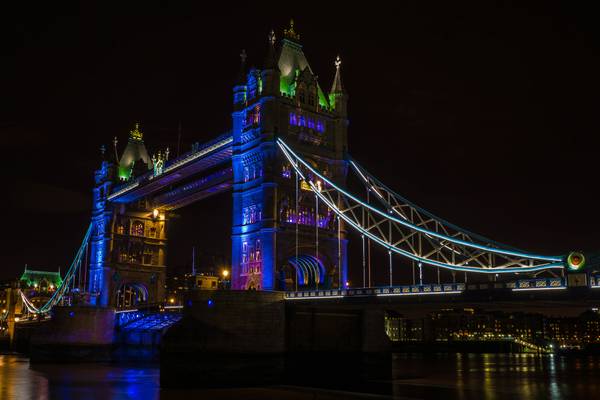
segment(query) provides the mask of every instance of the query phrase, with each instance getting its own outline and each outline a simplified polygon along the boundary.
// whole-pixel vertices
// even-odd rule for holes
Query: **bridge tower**
[[[154,208],[150,197],[143,197],[130,202],[111,202],[111,191],[115,190],[115,185],[135,185],[137,177],[153,173],[154,161],[149,156],[144,144],[142,133],[137,125],[130,132],[128,142],[124,151],[119,158],[115,137],[114,151],[102,161],[101,167],[95,173],[95,186],[93,192],[92,223],[92,234],[90,240],[90,258],[88,288],[91,303],[100,306],[125,307],[143,303],[159,302],[164,300],[165,262],[167,238],[165,212]]]
[[[241,52],[242,64],[240,74],[233,88],[233,202],[232,253],[232,289],[272,290],[319,289],[337,287],[347,280],[347,241],[343,225],[338,226],[338,221],[333,212],[317,202],[316,196],[310,191],[307,184],[298,180],[293,169],[276,147],[276,138],[281,137],[315,166],[335,181],[344,184],[348,167],[344,157],[347,151],[347,95],[342,85],[339,56],[335,63],[335,78],[329,94],[323,91],[304,54],[299,34],[294,30],[293,20],[278,43],[273,32],[269,35],[267,55],[261,69],[254,68],[246,69],[246,53]]]

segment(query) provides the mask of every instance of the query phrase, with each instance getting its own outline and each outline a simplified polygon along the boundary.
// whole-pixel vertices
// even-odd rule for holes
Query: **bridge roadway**
[[[400,312],[408,317],[421,315],[441,309],[466,307],[484,310],[496,310],[510,312],[524,312],[539,313],[550,316],[576,316],[591,308],[600,307],[600,286],[595,283],[588,287],[568,287],[562,278],[547,278],[545,279],[527,279],[505,283],[487,283],[467,284],[463,283],[445,284],[431,284],[390,287],[366,288],[352,288],[340,290],[319,290],[292,292],[285,293],[286,307],[297,307],[317,309],[337,309],[351,308],[392,310]]]

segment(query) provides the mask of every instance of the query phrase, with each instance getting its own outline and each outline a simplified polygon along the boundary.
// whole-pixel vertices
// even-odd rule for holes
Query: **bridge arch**
[[[143,304],[148,302],[149,299],[148,290],[144,284],[136,282],[125,282],[120,285],[116,293],[116,299],[115,303],[117,308],[125,308],[132,307]]]
[[[325,285],[327,280],[327,271],[322,260],[313,255],[305,254],[299,254],[297,257],[294,255],[287,258],[285,263],[280,272],[280,289],[285,290],[294,290],[297,284],[298,289],[310,289]]]

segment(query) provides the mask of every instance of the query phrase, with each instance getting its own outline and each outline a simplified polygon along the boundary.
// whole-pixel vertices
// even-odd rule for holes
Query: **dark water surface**
[[[90,364],[30,365],[27,358],[14,355],[0,355],[0,399],[203,399],[299,399],[318,399],[322,400],[352,398],[426,398],[445,399],[600,399],[600,357],[587,357],[539,356],[527,354],[467,354],[411,355],[398,354],[393,357],[391,379],[373,380],[362,385],[349,381],[346,390],[337,385],[335,390],[304,388],[293,386],[277,386],[261,388],[213,390],[161,390],[159,386],[159,370],[157,366]],[[367,396],[356,393],[356,388],[374,393]]]

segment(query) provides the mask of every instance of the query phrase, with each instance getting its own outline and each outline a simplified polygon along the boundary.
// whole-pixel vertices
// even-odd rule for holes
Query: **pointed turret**
[[[152,163],[143,141],[143,134],[139,129],[139,123],[136,123],[134,129],[130,131],[128,142],[126,147],[119,162],[119,178],[123,180],[128,180],[132,175],[136,175],[152,169]]]
[[[316,90],[315,97],[315,106],[319,106],[326,109],[330,107],[328,99],[316,81],[316,76],[313,72],[302,50],[302,46],[299,42],[301,36],[295,31],[294,22],[291,19],[289,28],[284,30],[284,36],[278,59],[278,65],[280,72],[280,92],[285,95],[291,97],[297,97],[296,88],[297,90],[297,78],[303,75],[309,74],[313,76]],[[303,96],[308,104],[310,97],[305,93]]]
[[[262,95],[273,96],[278,95],[280,91],[280,71],[277,62],[276,38],[275,33],[272,29],[268,36],[268,48],[264,68],[261,73],[262,85]]]
[[[275,46],[276,38],[274,30],[271,30],[268,36],[268,49],[267,54],[264,65],[264,69],[272,69],[277,67],[276,52]]]
[[[347,94],[344,88],[342,83],[341,72],[341,59],[338,54],[334,63],[336,71],[333,83],[329,95],[330,104],[338,114],[342,116],[346,116]]]
[[[340,71],[341,61],[340,57],[338,54],[334,63],[336,67],[336,72],[330,93],[331,94],[345,94],[342,83]]]

